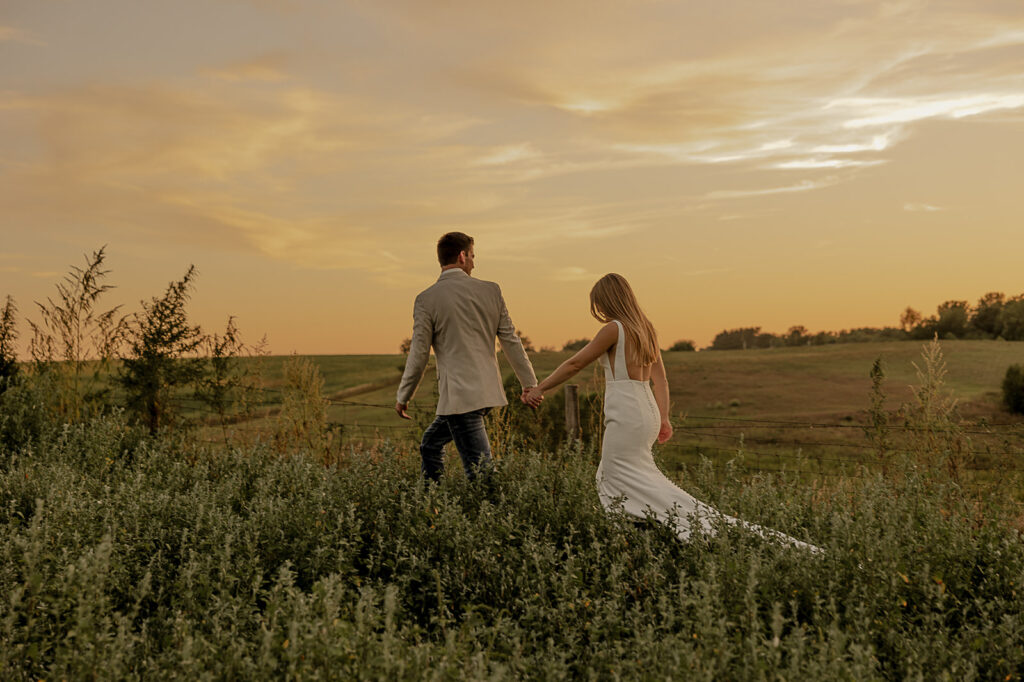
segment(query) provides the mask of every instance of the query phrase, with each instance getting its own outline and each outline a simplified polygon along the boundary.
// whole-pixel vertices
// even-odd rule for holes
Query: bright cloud
[[[871,98],[857,98],[832,102],[828,107],[849,111],[852,115],[865,114],[847,121],[842,125],[846,128],[853,129],[899,124],[940,117],[962,118],[1000,110],[1024,108],[1024,92],[1012,94],[983,94],[946,99],[928,100],[924,101],[910,98],[877,99]]]

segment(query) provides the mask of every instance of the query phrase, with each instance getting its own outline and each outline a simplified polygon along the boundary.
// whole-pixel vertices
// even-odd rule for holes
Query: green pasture
[[[892,408],[911,398],[910,386],[916,383],[914,363],[921,364],[921,342],[913,341],[882,343],[844,344],[742,351],[673,352],[663,354],[671,389],[674,414],[694,416],[729,416],[813,420],[849,416],[867,409],[870,384],[869,372],[876,357],[883,360]],[[1024,343],[993,341],[946,341],[941,344],[947,367],[946,385],[966,407],[996,414],[1001,378],[1010,364],[1024,363]],[[318,364],[325,381],[325,394],[329,395],[358,386],[391,380],[394,386],[361,394],[359,402],[392,405],[404,358],[400,355],[364,355],[356,356],[309,356]],[[564,352],[531,353],[531,359],[539,377],[547,375],[572,353]],[[435,404],[435,376],[428,370],[412,404],[417,409],[432,410]],[[596,363],[572,380],[584,391],[598,389],[604,377]],[[268,385],[276,389],[282,384],[282,369],[286,355],[265,359]],[[350,411],[355,418],[362,420],[373,412]],[[501,368],[505,375],[512,371],[499,353]]]
[[[871,465],[864,430],[871,387],[870,370],[876,358],[881,358],[886,376],[884,390],[895,427],[899,405],[913,400],[912,387],[918,383],[917,367],[922,367],[922,342],[908,341],[735,351],[663,353],[671,388],[673,417],[677,430],[672,442],[658,448],[661,464],[669,470],[696,463],[703,457],[731,461],[742,448],[742,464],[756,471],[787,469],[832,474],[852,471],[864,463]],[[981,468],[1024,467],[1024,420],[1005,411],[1000,402],[1000,384],[1009,364],[1024,363],[1024,343],[992,341],[948,341],[941,343],[946,366],[945,387],[958,402],[961,417],[972,425],[972,443],[982,456],[976,464]],[[432,415],[436,402],[436,376],[431,363],[411,404],[413,422],[400,421],[392,410],[403,359],[400,355],[377,356],[318,356],[314,358],[325,378],[325,394],[330,396],[361,385],[389,385],[331,400],[327,419],[341,428],[345,441],[415,440]],[[565,351],[530,354],[539,378],[545,376],[572,354]],[[603,372],[596,363],[571,380],[584,392],[602,390]],[[272,387],[280,380],[281,357],[268,359]],[[563,401],[561,388],[547,397],[547,401]],[[258,420],[247,425],[251,430],[268,427]],[[499,353],[503,375],[512,371]],[[506,409],[525,410],[522,405],[514,402]],[[276,395],[272,389],[266,396],[272,405]]]
[[[918,383],[917,367],[923,367],[921,341],[877,342],[737,351],[673,352],[663,354],[671,387],[674,439],[657,449],[660,464],[669,471],[706,459],[737,462],[750,471],[794,470],[827,475],[848,475],[863,464],[873,465],[863,426],[867,420],[871,388],[870,369],[879,357],[885,372],[886,407],[898,435],[900,405],[913,401],[912,387]],[[335,443],[350,446],[383,441],[414,442],[433,415],[438,393],[432,358],[411,406],[412,422],[399,419],[392,410],[404,360],[403,355],[371,355],[305,356],[317,366],[324,380],[322,394],[328,401],[327,418],[336,434]],[[941,346],[945,364],[945,389],[958,403],[958,415],[969,425],[971,445],[978,455],[971,466],[987,472],[1024,467],[1024,419],[1008,413],[1001,403],[1000,385],[1008,365],[1024,363],[1024,343],[996,341],[944,341]],[[284,366],[293,355],[241,360],[259,367],[263,388],[252,418],[231,425],[231,430],[255,437],[272,433],[285,390]],[[184,391],[176,399],[184,417],[205,419],[209,438],[224,437],[211,410]],[[545,376],[572,354],[567,352],[542,352],[530,354],[539,378]],[[602,391],[603,372],[596,362],[573,379],[583,393]],[[548,403],[563,404],[562,388],[547,396]],[[512,371],[499,352],[501,371],[508,378]],[[523,411],[528,409],[513,399],[506,410]],[[984,480],[989,474],[975,473]]]

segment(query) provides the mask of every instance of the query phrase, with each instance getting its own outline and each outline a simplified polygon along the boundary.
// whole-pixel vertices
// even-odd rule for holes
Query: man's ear
[[[467,258],[465,251],[460,251],[457,260],[457,265],[461,266],[465,265]]]

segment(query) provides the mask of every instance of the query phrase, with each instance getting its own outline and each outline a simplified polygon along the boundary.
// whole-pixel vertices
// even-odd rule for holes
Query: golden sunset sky
[[[114,291],[107,300],[133,310],[195,264],[200,274],[191,311],[196,321],[215,331],[233,314],[248,341],[267,335],[273,353],[394,353],[411,330],[413,298],[436,278],[435,243],[444,231],[460,230],[476,237],[477,277],[500,282],[514,322],[540,347],[594,334],[586,297],[595,278],[611,270],[629,277],[665,346],[682,337],[706,346],[720,329],[757,325],[776,333],[798,323],[814,330],[893,325],[908,304],[930,315],[941,301],[1024,291],[1024,5],[1018,0],[868,2],[856,0],[735,1],[251,0],[3,0],[0,9],[0,297],[10,293],[28,316],[70,265],[106,243]]]

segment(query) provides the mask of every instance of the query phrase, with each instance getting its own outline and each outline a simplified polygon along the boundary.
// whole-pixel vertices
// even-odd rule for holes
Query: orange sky
[[[976,2],[820,0],[703,3],[648,0],[586,2],[211,0],[141,3],[136,0],[3,0],[0,17],[0,296],[12,294],[26,314],[83,255],[107,243],[114,302],[134,309],[194,263],[200,272],[192,312],[197,321],[213,330],[234,314],[248,340],[267,334],[273,353],[393,353],[411,330],[412,298],[437,277],[434,244],[446,230],[462,230],[477,238],[477,277],[501,282],[513,319],[539,347],[594,334],[586,297],[595,278],[614,270],[630,279],[666,345],[685,337],[705,346],[723,328],[758,325],[778,333],[797,323],[816,330],[895,324],[907,304],[929,313],[944,299],[976,299],[989,290],[1024,293],[1024,202],[1024,8],[1018,0]]]

